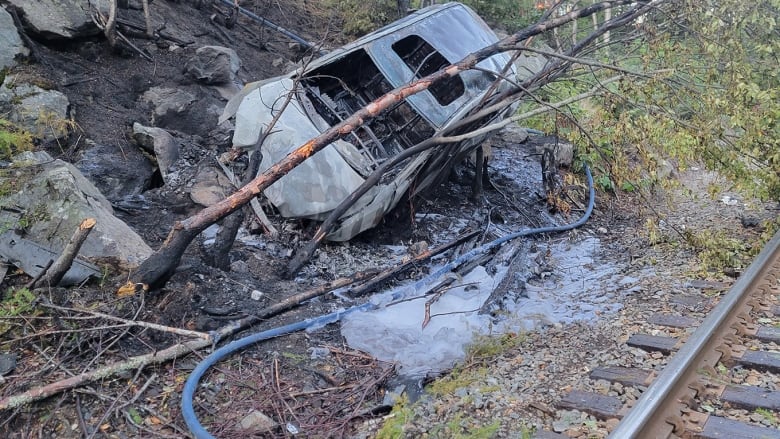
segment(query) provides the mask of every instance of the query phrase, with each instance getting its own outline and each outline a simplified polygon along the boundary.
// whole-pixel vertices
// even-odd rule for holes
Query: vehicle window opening
[[[410,35],[393,44],[392,48],[414,73],[417,80],[452,64],[422,38],[416,35]],[[464,94],[465,87],[461,77],[457,75],[443,80],[431,85],[428,90],[440,105],[446,106],[453,102]]]
[[[331,126],[339,123],[370,102],[392,90],[391,86],[370,57],[364,50],[357,50],[342,58],[307,73],[301,82],[307,99],[311,102],[313,109]],[[369,161],[373,170],[384,160],[432,136],[435,132],[431,125],[423,118],[405,101],[401,101],[379,116],[362,126],[345,139],[357,148],[361,155]],[[355,168],[358,172],[364,174],[365,170]]]

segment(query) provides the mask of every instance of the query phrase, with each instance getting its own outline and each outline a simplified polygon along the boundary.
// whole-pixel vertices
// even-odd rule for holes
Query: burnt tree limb
[[[176,222],[162,246],[141,264],[124,287],[140,286],[146,289],[154,289],[164,286],[176,270],[187,247],[198,234],[214,223],[239,209],[269,186],[312,155],[374,118],[392,105],[429,88],[432,84],[473,68],[479,62],[497,53],[522,49],[520,43],[531,37],[555,28],[579,18],[586,17],[605,9],[635,3],[631,0],[616,0],[597,3],[563,15],[537,23],[491,45],[470,54],[460,61],[443,69],[399,87],[378,98],[339,123],[302,145],[228,197],[190,217]],[[665,0],[655,0],[648,2],[639,2],[640,5],[658,4]]]
[[[237,233],[245,217],[243,209],[239,209],[223,220],[222,226],[218,232],[213,246],[206,259],[208,264],[228,272],[230,268],[230,263],[229,252],[237,235]],[[248,165],[241,183],[245,185],[252,180],[251,176],[256,174],[259,168],[261,155],[259,151],[255,151],[250,157]]]

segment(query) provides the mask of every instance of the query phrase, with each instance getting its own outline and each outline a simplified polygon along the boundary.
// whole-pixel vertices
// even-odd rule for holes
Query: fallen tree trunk
[[[429,88],[432,84],[473,68],[479,62],[497,53],[522,49],[521,43],[529,38],[583,17],[587,17],[605,9],[635,3],[631,0],[616,0],[597,3],[533,25],[469,55],[462,60],[441,70],[397,88],[378,98],[320,135],[308,141],[230,196],[218,203],[204,209],[192,217],[176,222],[161,248],[144,261],[138,269],[131,275],[130,280],[120,291],[161,288],[175,272],[187,247],[198,234],[212,224],[237,210],[299,164],[334,141],[350,133],[388,108],[410,96]],[[640,6],[665,0],[639,2]]]

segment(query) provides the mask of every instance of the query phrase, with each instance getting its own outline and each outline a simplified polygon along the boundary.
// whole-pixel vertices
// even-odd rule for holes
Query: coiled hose
[[[201,378],[209,368],[224,358],[235,352],[255,343],[302,330],[314,328],[339,321],[344,316],[354,312],[367,311],[378,308],[379,304],[370,301],[357,306],[253,334],[234,341],[216,350],[200,362],[193,370],[185,383],[182,394],[182,415],[193,436],[198,439],[215,439],[212,435],[201,425],[194,411],[193,402],[195,391]],[[587,177],[589,192],[589,200],[587,208],[583,215],[576,222],[560,226],[553,226],[523,230],[502,237],[471,250],[440,268],[433,273],[392,295],[391,301],[401,300],[413,294],[425,285],[434,281],[444,274],[479,255],[488,252],[506,242],[521,237],[544,233],[553,233],[567,231],[582,226],[589,218],[592,213],[595,203],[595,192],[592,175],[586,164],[584,170]]]

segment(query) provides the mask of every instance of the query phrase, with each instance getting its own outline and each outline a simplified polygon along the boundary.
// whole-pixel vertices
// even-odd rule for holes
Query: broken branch
[[[167,332],[190,337],[200,338],[206,340],[211,340],[210,335],[204,332],[194,331],[147,322],[143,321],[131,320],[99,312],[85,309],[61,307],[53,304],[41,303],[40,306],[61,311],[85,313],[93,316],[123,323],[128,326],[134,326],[143,327],[156,330],[163,332]]]
[[[432,84],[459,74],[474,67],[479,62],[495,54],[516,49],[517,44],[533,36],[580,18],[585,17],[605,9],[633,3],[633,0],[616,0],[601,2],[533,25],[491,45],[474,52],[458,62],[443,69],[399,87],[378,98],[313,139],[309,140],[224,200],[204,209],[195,215],[175,223],[162,247],[144,261],[131,278],[130,284],[140,283],[146,288],[158,288],[163,286],[174,273],[186,248],[196,236],[210,225],[235,211],[258,195],[270,185],[315,153],[321,150],[336,140],[350,133],[394,104],[429,88]]]
[[[169,361],[210,346],[262,320],[292,308],[307,300],[317,297],[330,291],[373,277],[378,272],[374,270],[355,274],[349,277],[341,278],[322,286],[300,293],[268,307],[255,314],[231,322],[217,330],[206,334],[149,324],[139,325],[184,335],[200,337],[198,339],[173,345],[163,350],[130,358],[124,361],[113,363],[92,371],[83,373],[52,383],[31,389],[25,392],[0,399],[0,410],[19,407],[92,382],[110,377],[119,373]],[[77,310],[113,320],[125,321],[127,326],[136,325],[141,322],[124,319],[92,311]],[[54,309],[67,310],[69,309],[48,304],[44,305]]]
[[[34,279],[28,284],[28,288],[32,289],[37,285],[43,283],[52,286],[56,286],[71,267],[84,242],[96,224],[95,218],[87,218],[83,220],[66,245],[58,259],[47,268],[42,271],[38,279]]]
[[[159,364],[211,345],[211,340],[198,340],[176,344],[164,350],[134,357],[122,362],[113,363],[92,371],[79,374],[53,383],[34,388],[19,394],[0,399],[0,410],[16,408],[33,402],[41,400],[67,390],[82,386],[92,382],[107,378],[121,372],[132,370],[154,364]]]

